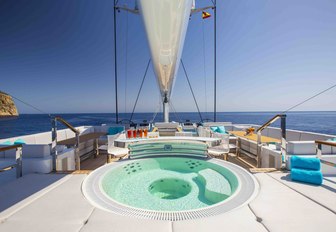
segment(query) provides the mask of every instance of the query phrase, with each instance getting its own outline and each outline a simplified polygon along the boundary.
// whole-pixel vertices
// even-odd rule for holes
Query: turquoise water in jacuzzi
[[[239,182],[236,176],[229,170],[219,165],[199,159],[176,157],[159,157],[161,158],[139,159],[108,171],[103,177],[100,185],[106,195],[117,202],[130,206],[149,210],[170,211],[181,211],[201,208],[213,205],[223,201],[233,195],[238,187]]]

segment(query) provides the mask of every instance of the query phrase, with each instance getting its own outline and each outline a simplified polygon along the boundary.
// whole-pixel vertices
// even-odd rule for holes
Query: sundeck
[[[127,138],[128,127],[113,135],[107,135],[108,131],[121,125],[86,126],[74,128],[80,132],[78,149],[73,145],[57,145],[56,162],[53,162],[53,155],[51,151],[52,137],[50,132],[6,139],[0,141],[2,143],[7,141],[14,142],[20,139],[26,142],[22,146],[22,176],[16,179],[19,166],[15,166],[15,149],[20,151],[21,147],[3,146],[1,164],[12,164],[14,168],[1,174],[2,182],[0,197],[7,200],[1,202],[1,221],[0,228],[6,231],[32,230],[37,231],[54,225],[67,231],[89,230],[109,230],[116,227],[118,231],[129,231],[130,227],[139,230],[152,230],[169,231],[172,226],[173,231],[192,230],[202,231],[206,229],[216,230],[220,227],[241,231],[246,229],[254,231],[314,231],[323,224],[323,231],[334,231],[336,206],[334,202],[336,185],[336,170],[327,164],[322,164],[323,184],[319,186],[291,181],[289,163],[283,161],[280,148],[281,128],[269,127],[263,131],[263,138],[272,139],[279,142],[264,142],[259,145],[247,136],[240,136],[235,132],[240,131],[244,133],[246,128],[260,128],[260,125],[241,125],[217,122],[213,125],[209,123],[195,128],[197,132],[181,137],[181,131],[176,129],[177,136],[160,136],[159,130],[156,137],[148,138]],[[162,155],[168,157],[179,156],[215,160],[225,159],[229,162],[243,167],[255,177],[259,185],[258,191],[249,203],[227,212],[205,217],[191,217],[187,220],[182,216],[165,220],[150,220],[116,212],[106,211],[97,205],[91,204],[84,196],[81,189],[82,181],[86,179],[88,174],[102,165],[106,166],[108,156],[112,156],[112,161],[123,164],[124,161],[141,160],[145,157],[156,157]],[[288,160],[290,156],[316,156],[316,149],[322,144],[322,159],[331,162],[336,161],[336,150],[334,144],[315,143],[319,140],[333,140],[336,136],[286,129]],[[69,129],[57,130],[57,140],[59,144],[63,141],[75,141],[76,134]],[[226,131],[231,131],[223,137],[210,129],[214,125],[223,125]],[[79,152],[80,166],[76,171],[76,151]],[[123,148],[123,156],[116,155],[116,147]],[[220,145],[219,153],[211,154],[211,150]],[[259,146],[259,167],[257,160]]]
[[[61,117],[51,116],[52,130],[47,132],[9,138],[0,140],[0,231],[211,231],[336,231],[336,135],[331,135],[286,129],[286,112],[279,113],[262,125],[216,122],[216,86],[214,93],[214,122],[171,122],[169,111],[172,91],[180,62],[189,81],[181,56],[184,40],[190,17],[202,11],[204,19],[209,16],[206,10],[213,10],[216,18],[216,0],[210,6],[197,9],[194,1],[137,0],[134,8],[116,5],[115,0],[114,15],[121,10],[140,15],[145,27],[151,54],[147,67],[152,63],[159,88],[163,111],[163,122],[151,122],[135,123],[131,120],[124,123],[118,119],[118,105],[116,88],[116,124],[95,126],[86,125],[75,127]],[[277,119],[281,122],[280,128],[270,127]],[[67,129],[56,129],[61,122]],[[216,82],[216,48],[214,74]],[[115,64],[115,73],[117,83],[117,64]]]

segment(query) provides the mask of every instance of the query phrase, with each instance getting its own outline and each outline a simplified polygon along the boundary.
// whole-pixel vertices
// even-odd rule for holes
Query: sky
[[[336,0],[284,0],[280,1],[262,0],[217,0],[217,111],[225,112],[242,111],[283,111],[336,83]],[[111,113],[115,111],[114,60],[113,19],[113,0],[0,0],[0,90],[23,100],[48,113]],[[119,112],[131,112],[150,56],[143,25],[140,16],[121,11],[117,16],[117,55]],[[201,111],[213,112],[214,70],[213,16],[203,21],[199,13],[191,17],[187,33],[182,57]],[[159,91],[152,67],[150,67],[135,112],[154,112],[160,109]],[[197,110],[181,67],[177,75],[171,102],[177,112],[193,112]],[[295,109],[312,111],[319,110],[336,110],[336,87],[328,92]],[[20,113],[40,113],[35,110],[16,101]],[[196,0],[196,8],[212,4],[210,0]],[[129,0],[120,0],[119,4],[133,7],[134,2]]]

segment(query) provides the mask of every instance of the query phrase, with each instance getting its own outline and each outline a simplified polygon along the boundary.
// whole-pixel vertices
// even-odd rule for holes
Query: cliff
[[[11,96],[7,94],[0,91],[0,118],[3,117],[5,117],[18,116],[18,112],[13,100]]]

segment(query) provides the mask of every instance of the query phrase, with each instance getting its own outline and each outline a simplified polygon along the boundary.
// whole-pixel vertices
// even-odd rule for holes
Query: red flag
[[[205,19],[211,17],[211,14],[207,12],[203,11],[202,12],[202,18]]]

